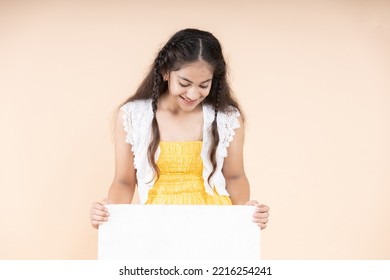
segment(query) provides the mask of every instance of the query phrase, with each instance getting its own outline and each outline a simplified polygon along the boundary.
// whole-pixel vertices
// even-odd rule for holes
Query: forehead
[[[176,71],[171,72],[175,74],[186,78],[191,79],[191,78],[195,80],[198,79],[203,79],[203,80],[212,78],[213,74],[213,69],[211,65],[206,62],[202,60],[186,64],[183,65],[180,69]]]

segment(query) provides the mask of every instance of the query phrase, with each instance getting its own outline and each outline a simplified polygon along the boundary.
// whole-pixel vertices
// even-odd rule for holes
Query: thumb
[[[249,200],[251,201],[248,201],[244,204],[246,205],[250,205],[255,206],[259,205],[258,201],[254,200]]]
[[[104,198],[100,203],[102,205],[111,204],[111,202],[108,198]]]

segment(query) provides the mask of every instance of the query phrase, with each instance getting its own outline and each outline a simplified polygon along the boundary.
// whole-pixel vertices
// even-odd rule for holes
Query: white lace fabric
[[[153,187],[155,175],[154,171],[148,161],[147,155],[147,151],[151,138],[151,124],[153,117],[151,99],[139,100],[128,102],[120,108],[122,115],[124,129],[126,133],[126,137],[125,141],[132,146],[132,150],[134,157],[134,166],[136,170],[137,181],[140,203],[144,204],[147,200],[149,190]],[[224,158],[228,155],[227,149],[235,134],[235,129],[240,127],[239,119],[240,113],[236,108],[230,107],[228,112],[218,112],[217,123],[218,131],[220,139],[216,152],[216,160],[217,164],[216,171],[208,183],[208,178],[212,171],[213,167],[208,155],[211,148],[211,126],[215,116],[214,108],[210,105],[202,104],[204,120],[203,131],[203,143],[201,153],[204,168],[203,175],[205,190],[211,195],[215,195],[211,186],[215,186],[217,192],[221,195],[229,195],[226,189],[226,182],[222,172]],[[160,148],[158,148],[155,155],[156,163],[160,153]]]

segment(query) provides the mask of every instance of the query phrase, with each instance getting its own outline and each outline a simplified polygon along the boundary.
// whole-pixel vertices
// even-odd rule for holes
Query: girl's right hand
[[[95,227],[93,228],[98,229],[99,225],[100,225],[104,222],[108,221],[109,213],[107,208],[103,206],[106,204],[109,204],[109,201],[105,199],[101,202],[94,202],[91,207],[90,212],[90,219],[92,227]]]

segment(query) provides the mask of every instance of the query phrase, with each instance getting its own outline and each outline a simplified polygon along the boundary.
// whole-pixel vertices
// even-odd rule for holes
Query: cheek
[[[172,84],[169,86],[169,90],[170,94],[175,95],[175,96],[180,95],[186,92],[186,89],[182,87],[177,85]]]
[[[201,92],[202,97],[205,98],[210,94],[210,89],[203,89]]]

